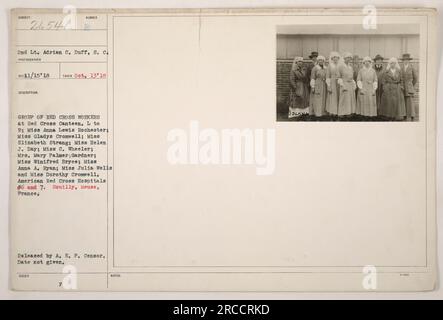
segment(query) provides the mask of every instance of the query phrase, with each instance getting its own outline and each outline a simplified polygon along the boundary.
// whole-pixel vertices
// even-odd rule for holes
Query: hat
[[[370,61],[368,62],[372,62],[372,59],[368,56],[367,56],[363,58],[363,62]]]
[[[309,58],[319,57],[318,56],[318,52],[313,51],[313,53],[312,51],[310,56],[309,54]]]
[[[303,57],[295,56],[297,57],[295,57],[293,62],[295,63],[301,61],[303,61]]]
[[[320,55],[317,57],[317,60],[321,60],[325,61],[326,60],[324,56]]]
[[[402,56],[401,60],[412,60],[412,58],[410,54],[408,53],[404,53]]]
[[[384,58],[379,54],[377,54],[373,60],[375,61],[378,60],[384,60]]]
[[[346,51],[343,55],[343,58],[353,58],[353,55],[351,53],[347,52]]]

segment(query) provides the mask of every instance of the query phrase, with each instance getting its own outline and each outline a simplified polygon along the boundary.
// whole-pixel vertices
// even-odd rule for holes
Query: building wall
[[[307,59],[312,51],[316,51],[328,58],[330,51],[337,51],[341,53],[350,52],[361,57],[368,56],[373,58],[376,54],[380,54],[386,58],[395,57],[400,58],[403,53],[410,53],[414,59],[419,59],[419,35],[324,35],[277,35],[277,59],[292,59],[296,56],[301,56]]]

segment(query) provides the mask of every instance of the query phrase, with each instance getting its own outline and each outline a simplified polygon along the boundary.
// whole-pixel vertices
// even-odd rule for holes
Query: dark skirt
[[[391,118],[398,118],[406,116],[406,111],[404,97],[401,87],[400,83],[385,83],[383,86],[383,92],[381,97],[381,101],[379,110],[380,115]]]

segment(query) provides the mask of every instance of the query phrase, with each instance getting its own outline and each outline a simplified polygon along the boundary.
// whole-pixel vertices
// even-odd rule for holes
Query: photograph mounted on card
[[[200,291],[432,291],[437,280],[436,255],[435,161],[436,143],[436,12],[432,9],[384,9],[368,12],[358,9],[256,9],[104,10],[16,9],[11,12],[11,130],[10,212],[11,220],[11,285],[15,290]],[[76,24],[58,24],[67,17]]]

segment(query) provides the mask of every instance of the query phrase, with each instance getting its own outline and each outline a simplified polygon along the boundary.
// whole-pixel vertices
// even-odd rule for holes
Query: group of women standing
[[[356,115],[371,118],[380,117],[392,120],[397,120],[416,117],[413,99],[415,92],[414,87],[417,81],[416,70],[409,66],[410,54],[403,54],[404,65],[401,69],[396,58],[390,58],[386,69],[383,68],[383,59],[379,54],[373,60],[369,57],[364,57],[361,68],[357,71],[357,66],[353,66],[353,56],[349,53],[345,53],[342,58],[337,52],[331,52],[327,66],[325,57],[313,52],[309,58],[314,62],[306,68],[302,57],[295,57],[290,74],[289,119],[309,114],[314,117],[331,116],[338,119]]]

